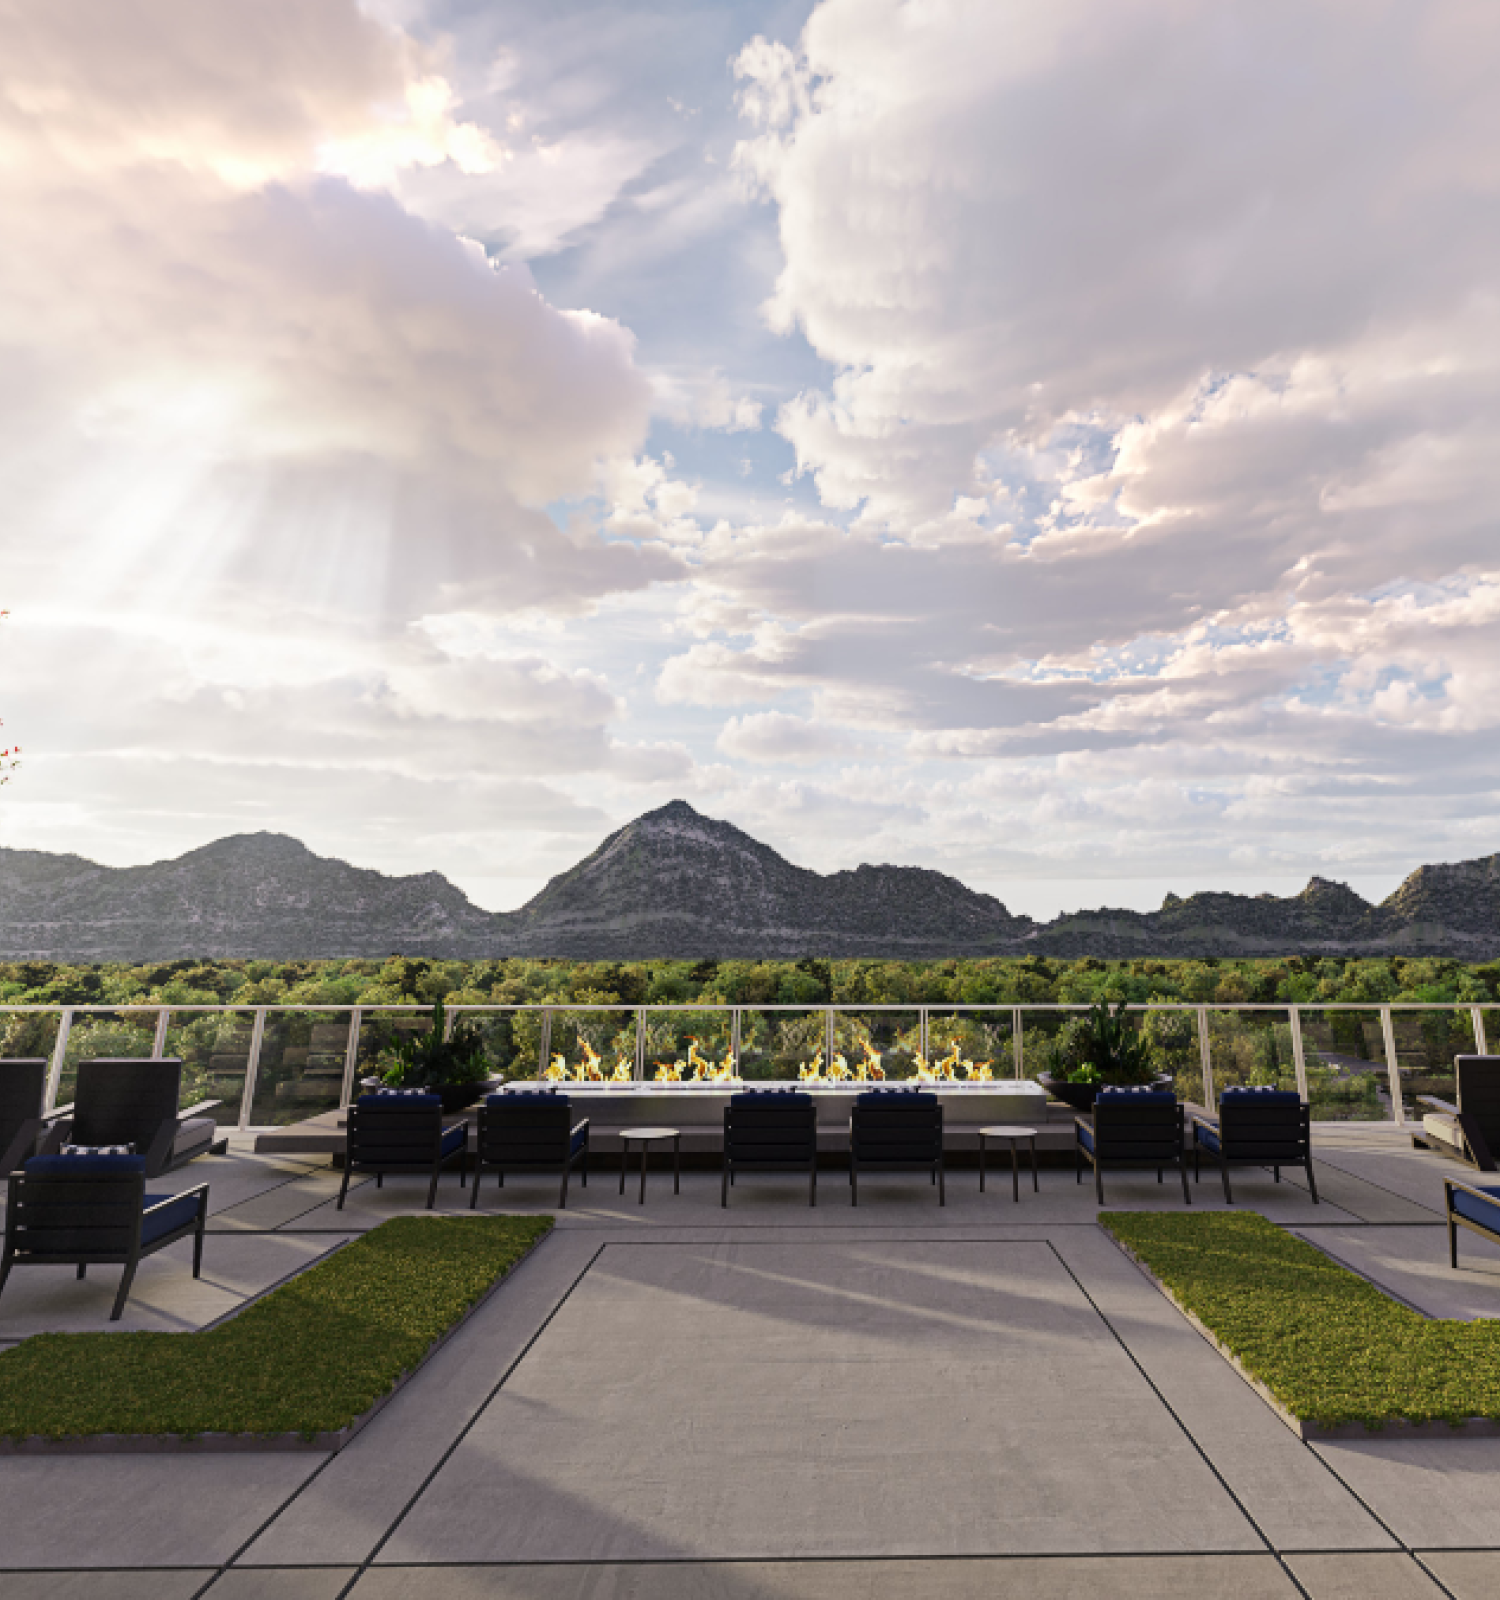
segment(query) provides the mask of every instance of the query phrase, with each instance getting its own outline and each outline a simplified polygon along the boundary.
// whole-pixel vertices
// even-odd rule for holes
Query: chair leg
[[[850,1183],[851,1205],[857,1207],[858,1202],[857,1185],[857,1168],[851,1156],[851,1161],[849,1179]]]
[[[1163,1169],[1159,1167],[1158,1169],[1158,1184],[1161,1185],[1163,1181]]]
[[[721,1208],[727,1208],[727,1200],[730,1177],[730,1168],[727,1159],[721,1164]]]
[[[1450,1266],[1454,1269],[1458,1268],[1457,1229],[1452,1215],[1450,1212],[1447,1219],[1448,1238],[1450,1249]],[[3,1276],[0,1276],[0,1288],[3,1288]]]
[[[426,1208],[430,1210],[434,1208],[439,1177],[441,1166],[441,1162],[435,1162],[432,1171]]]
[[[136,1270],[137,1260],[132,1260],[126,1264],[109,1320],[114,1321],[120,1320],[126,1303]]]
[[[937,1176],[939,1192],[939,1200],[940,1206],[946,1206],[945,1177],[945,1171],[941,1158],[937,1165]]]
[[[1081,1149],[1075,1141],[1075,1183],[1081,1185],[1082,1163]]]
[[[5,1284],[10,1274],[13,1263],[13,1254],[7,1250],[0,1262],[0,1294],[3,1294]]]
[[[377,1173],[377,1189],[383,1189],[383,1173]]]
[[[195,1233],[194,1246],[193,1277],[198,1279],[201,1275],[201,1265],[206,1218],[200,1215]]]
[[[84,1280],[86,1273],[86,1263],[79,1263],[77,1267],[76,1280]]]
[[[1185,1204],[1191,1205],[1191,1193],[1189,1187],[1185,1160],[1180,1160],[1179,1168]]]
[[[816,1207],[816,1193],[817,1171],[816,1156],[814,1156],[810,1164],[810,1206]]]
[[[1195,1143],[1193,1152],[1194,1156],[1194,1182],[1201,1181],[1201,1147]]]
[[[1279,1165],[1273,1166],[1274,1181],[1279,1184],[1281,1181],[1281,1170]]]
[[[1226,1204],[1233,1204],[1227,1161],[1221,1156],[1220,1160],[1221,1172]]]
[[[583,1148],[580,1166],[581,1180],[581,1187],[587,1189],[588,1173],[589,1148],[586,1142]]]
[[[1310,1192],[1315,1205],[1319,1202],[1311,1155],[1309,1154],[1305,1167]]]
[[[1094,1166],[1096,1182],[1096,1191],[1098,1204],[1103,1205],[1105,1201],[1102,1179],[1102,1169],[1096,1161]]]
[[[470,1192],[469,1209],[473,1210],[476,1208],[482,1176],[483,1164],[476,1156],[475,1171],[475,1180]]]
[[[566,1209],[567,1201],[568,1183],[571,1166],[570,1162],[565,1161],[562,1172],[559,1206],[560,1209]]]
[[[352,1166],[346,1154],[341,1184],[336,1209],[342,1210],[347,1192]]]

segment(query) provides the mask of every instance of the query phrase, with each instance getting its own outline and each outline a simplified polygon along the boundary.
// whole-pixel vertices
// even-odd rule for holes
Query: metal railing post
[[[340,1109],[345,1111],[352,1103],[362,1021],[362,1008],[354,1007],[351,1013],[347,1039],[343,1079],[341,1088]]]
[[[267,1007],[255,1007],[250,1048],[248,1055],[238,1123],[238,1129],[242,1132],[249,1128],[257,1081],[265,1027]]]
[[[833,1007],[828,1007],[825,1012],[824,1045],[824,1057],[825,1065],[831,1065],[834,1057],[835,1024]]]
[[[62,1011],[50,1065],[44,1105],[44,1110],[48,1115],[55,1109],[62,1071],[65,1063],[67,1045],[74,1014],[72,1007],[65,1007]]]
[[[1013,1049],[1014,1079],[1021,1080],[1024,1076],[1024,1041],[1022,1008],[1016,1006],[1012,1011]]]
[[[158,1012],[153,1043],[152,1060],[163,1059],[171,1014],[170,1008],[163,1007]]]
[[[743,1076],[741,1059],[742,1045],[742,1009],[736,1006],[731,1014],[731,1033],[730,1048],[734,1063],[734,1071],[736,1075]]]
[[[1381,1029],[1387,1064],[1389,1091],[1393,1108],[1394,1120],[1397,1126],[1404,1126],[1406,1120],[1403,1106],[1397,1053],[1390,1006],[1386,1005],[1380,1008]]]
[[[456,1018],[453,1010],[445,1008],[444,1015],[445,1019],[443,1036],[444,1042],[450,1042]]]
[[[1488,1054],[1485,1029],[1481,1006],[1475,1005],[1470,1008],[1475,1040],[1476,1053],[1480,1055]]]
[[[1300,1007],[1293,1006],[1289,1008],[1289,1020],[1297,1089],[1301,1099],[1307,1103],[1310,1099],[1306,1068],[1304,1044],[1301,1028]]]
[[[924,1061],[928,1061],[929,1051],[928,1046],[929,1016],[927,1007],[921,1007],[919,1011],[919,1053]]]
[[[645,1007],[639,1007],[636,1014],[636,1031],[634,1077],[637,1082],[644,1082],[645,1076],[647,1038],[646,1011]]]
[[[1200,1005],[1197,1009],[1197,1018],[1201,1068],[1205,1107],[1212,1112],[1216,1106],[1212,1068],[1208,1015],[1207,1006]]]
[[[552,1008],[548,1007],[543,1009],[539,1049],[538,1079],[542,1078],[548,1064],[550,1052],[552,1021]]]

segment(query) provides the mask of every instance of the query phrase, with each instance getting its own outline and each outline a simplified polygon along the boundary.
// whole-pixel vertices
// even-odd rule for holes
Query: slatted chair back
[[[1294,1165],[1307,1161],[1310,1144],[1310,1107],[1303,1103],[1295,1090],[1268,1094],[1226,1092],[1220,1096],[1219,1113],[1220,1142],[1226,1159],[1277,1165]]]
[[[79,1062],[69,1142],[84,1145],[132,1144],[138,1154],[145,1155],[167,1123],[175,1123],[178,1113],[182,1066],[181,1059],[95,1058]]]
[[[1093,1116],[1096,1159],[1106,1162],[1138,1162],[1144,1165],[1175,1162],[1182,1156],[1184,1136],[1183,1108],[1173,1095],[1099,1095],[1095,1100]]]
[[[70,1157],[68,1173],[33,1174],[24,1171],[12,1177],[6,1223],[7,1247],[21,1260],[113,1263],[126,1261],[138,1246],[145,1192],[145,1159],[139,1156]]]
[[[429,1167],[439,1156],[443,1132],[441,1104],[437,1096],[423,1097],[414,1104],[403,1096],[378,1097],[362,1097],[348,1109],[346,1161],[352,1166]]]
[[[1460,1114],[1473,1119],[1491,1152],[1500,1155],[1500,1056],[1459,1055],[1455,1058],[1456,1100]]]
[[[816,1158],[816,1107],[810,1096],[803,1094],[733,1094],[724,1112],[724,1154],[731,1163],[804,1164]]]
[[[860,1095],[851,1109],[851,1153],[859,1163],[924,1164],[940,1160],[943,1148],[943,1109],[936,1095],[924,1094],[896,1095]]]
[[[482,1162],[507,1168],[531,1165],[557,1165],[569,1158],[573,1112],[569,1097],[523,1094],[489,1096],[478,1113],[478,1155]]]
[[[32,1152],[43,1111],[48,1063],[44,1058],[0,1058],[0,1174],[4,1174],[24,1161]]]

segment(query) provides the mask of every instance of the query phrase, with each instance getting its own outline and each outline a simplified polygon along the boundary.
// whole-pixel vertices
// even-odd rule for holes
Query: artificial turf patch
[[[0,1355],[0,1436],[53,1438],[100,1434],[298,1433],[307,1436],[342,1429],[366,1411],[552,1227],[551,1217],[403,1217],[386,1222],[212,1330],[192,1333],[41,1334]]]
[[[1428,1319],[1387,1297],[1368,1282],[1256,1214],[1101,1213],[1099,1219],[1294,1417],[1326,1428],[1360,1422],[1373,1429],[1394,1421],[1458,1423],[1476,1417],[1500,1420],[1500,1324],[1490,1321],[1468,1322]]]

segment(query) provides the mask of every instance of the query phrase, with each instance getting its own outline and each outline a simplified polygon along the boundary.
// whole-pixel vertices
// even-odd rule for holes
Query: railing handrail
[[[921,1012],[1085,1011],[1098,1002],[1052,1002],[1028,1000],[997,1002],[916,1001],[897,1003],[886,1002],[814,1001],[800,1003],[740,1002],[628,1002],[591,1004],[569,1001],[447,1003],[443,1001],[446,1012],[473,1011],[654,1011],[857,1012]],[[0,1004],[0,1012],[60,1012],[117,1014],[124,1012],[216,1012],[293,1011],[432,1012],[434,1002],[394,1003],[359,1001],[337,1002],[226,1002],[214,1005],[154,1000],[95,1005],[63,1002]],[[1330,1001],[1227,1002],[1185,1001],[1123,1001],[1126,1010],[1171,1010],[1225,1012],[1263,1011],[1286,1012],[1294,1007],[1306,1011],[1350,1010],[1367,1011],[1469,1011],[1475,1009],[1500,1011],[1500,1001]]]

